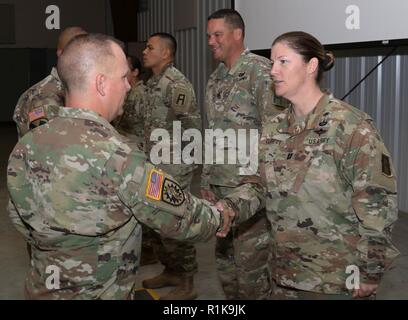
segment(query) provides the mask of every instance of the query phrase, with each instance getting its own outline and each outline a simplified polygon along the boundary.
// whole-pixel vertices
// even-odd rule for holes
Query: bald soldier
[[[174,61],[177,47],[177,43],[174,37],[167,33],[155,33],[150,36],[143,54],[144,66],[152,70],[153,76],[146,82],[145,130],[146,138],[146,151],[151,159],[155,154],[154,150],[157,145],[155,141],[151,141],[151,135],[157,129],[165,129],[170,137],[170,145],[177,143],[176,139],[173,135],[173,129],[178,125],[181,130],[181,137],[185,130],[193,128],[201,130],[201,117],[199,112],[193,87],[189,80],[174,66]],[[165,267],[164,271],[156,277],[142,281],[144,287],[153,289],[168,286],[177,286],[162,299],[175,300],[189,300],[197,297],[194,287],[193,277],[197,271],[196,250],[192,244],[169,239],[160,239],[154,234],[150,234],[158,258]],[[174,164],[175,154],[173,149],[170,153],[171,164],[159,164],[162,169],[172,174],[180,183],[183,190],[189,190],[195,168],[195,164]]]
[[[31,129],[47,122],[47,121],[58,113],[58,107],[64,105],[64,89],[59,77],[57,70],[54,66],[51,72],[47,77],[24,92],[20,97],[15,108],[13,119],[17,126],[18,137],[20,138]],[[87,33],[82,28],[78,27],[68,27],[61,32],[58,39],[56,55],[59,59],[65,47],[70,40],[79,35]]]
[[[58,71],[66,89],[66,108],[60,108],[58,115],[45,124],[34,129],[21,138],[10,156],[8,170],[8,187],[12,202],[11,217],[15,225],[32,247],[31,265],[25,286],[27,298],[36,299],[131,299],[140,259],[141,222],[167,237],[197,241],[206,241],[218,232],[223,237],[230,226],[230,217],[225,217],[214,207],[183,191],[176,180],[147,162],[143,153],[137,148],[129,144],[109,123],[120,113],[127,92],[130,88],[127,78],[128,66],[124,53],[116,41],[108,36],[91,34],[78,36],[68,44],[58,62]]]

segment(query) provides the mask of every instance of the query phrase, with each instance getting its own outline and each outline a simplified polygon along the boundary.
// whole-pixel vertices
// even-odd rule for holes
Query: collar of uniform
[[[174,66],[174,64],[172,63],[170,63],[166,65],[158,75],[153,75],[150,80],[155,81],[157,81],[162,78],[168,69]]]
[[[293,134],[297,134],[301,132],[305,129],[308,116],[300,125],[298,122],[295,114],[293,109],[293,105],[289,105],[291,106],[288,109],[288,114],[286,123],[286,127],[281,127],[279,132]]]
[[[245,61],[247,56],[250,52],[250,51],[247,47],[241,54],[239,58],[236,62],[232,67],[231,69],[228,69],[225,65],[224,63],[220,63],[218,72],[217,73],[217,78],[221,79],[225,77],[227,75],[234,75],[241,66],[244,61]]]
[[[136,88],[142,85],[143,85],[143,80],[139,80],[134,86],[134,88]]]
[[[55,78],[60,82],[61,82],[60,78],[58,74],[57,68],[55,67],[53,67],[51,71],[51,75]]]
[[[313,111],[308,115],[307,120],[307,129],[313,129],[317,127],[318,123],[322,117],[322,115],[330,101],[330,96],[326,94],[323,94]]]
[[[288,109],[287,124],[287,128],[281,128],[281,132],[286,131],[291,134],[297,134],[301,132],[306,129],[310,130],[315,128],[320,120],[325,109],[330,99],[330,95],[324,94],[320,99],[315,107],[312,112],[307,115],[304,121],[301,126],[297,121],[293,108],[292,104]]]
[[[59,109],[59,117],[82,119],[94,121],[99,123],[103,125],[104,126],[109,128],[110,126],[109,122],[97,113],[93,111],[87,109],[79,108],[75,108],[65,107]]]

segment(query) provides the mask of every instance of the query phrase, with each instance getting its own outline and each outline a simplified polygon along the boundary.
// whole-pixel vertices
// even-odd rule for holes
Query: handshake
[[[217,208],[220,213],[220,225],[215,236],[223,238],[226,237],[230,230],[232,226],[233,221],[237,213],[228,203],[228,202],[222,199],[218,200],[214,193],[206,189],[202,189],[201,192],[202,198],[208,201]]]

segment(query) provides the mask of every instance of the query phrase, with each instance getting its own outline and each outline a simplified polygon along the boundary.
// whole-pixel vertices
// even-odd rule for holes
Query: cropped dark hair
[[[110,67],[115,56],[112,47],[113,44],[117,44],[123,49],[123,43],[109,36],[102,34],[83,34],[74,38],[67,44],[58,60],[57,69],[62,82],[68,91],[69,92],[73,90],[82,90],[86,87],[90,71],[95,67],[110,70]]]
[[[241,29],[243,37],[245,37],[245,24],[242,17],[239,12],[233,9],[221,9],[216,11],[209,16],[207,20],[208,21],[212,19],[224,19],[226,23],[230,25],[233,29]]]
[[[175,57],[177,50],[177,42],[175,38],[171,34],[163,32],[158,32],[150,35],[149,38],[156,37],[158,37],[164,40],[166,44],[166,45],[170,50],[171,53],[173,57]]]
[[[139,73],[143,73],[143,69],[141,61],[135,56],[131,55],[128,55],[127,57],[130,61],[132,68],[131,72],[132,71],[135,69],[138,69],[139,71]]]
[[[330,70],[334,65],[334,56],[332,52],[326,51],[320,41],[310,34],[300,31],[295,31],[286,33],[285,33],[277,37],[273,42],[272,46],[278,43],[284,42],[286,44],[292,49],[302,56],[305,62],[309,62],[313,57],[317,58],[319,63],[317,76],[316,80],[319,84],[323,77],[323,72]]]

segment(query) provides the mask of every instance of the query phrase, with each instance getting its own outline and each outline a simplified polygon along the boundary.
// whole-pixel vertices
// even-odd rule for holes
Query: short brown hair
[[[207,20],[208,21],[212,19],[224,19],[226,23],[230,25],[233,29],[241,29],[243,38],[245,37],[245,24],[242,17],[239,12],[233,9],[221,9],[216,11],[209,16]]]

